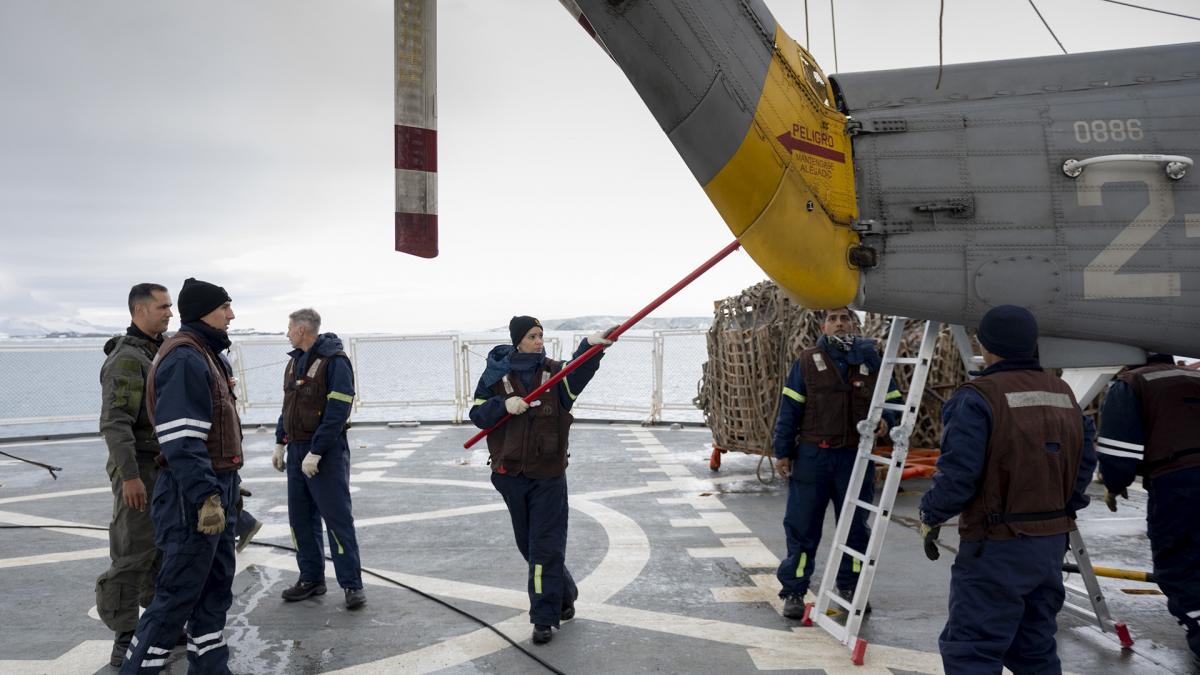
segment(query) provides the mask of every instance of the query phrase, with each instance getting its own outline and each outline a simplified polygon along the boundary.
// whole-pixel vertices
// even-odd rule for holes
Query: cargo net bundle
[[[821,334],[822,313],[795,305],[773,282],[764,281],[715,304],[714,320],[707,334],[708,356],[695,405],[703,410],[706,423],[713,432],[715,449],[771,456],[774,424],[786,374],[802,350],[815,345]],[[966,371],[949,329],[943,325],[934,354],[922,404],[910,442],[911,448],[937,449],[942,429],[941,406],[966,377]],[[889,316],[867,313],[860,334],[877,340],[882,351],[890,324]],[[899,356],[914,356],[919,348],[923,322],[913,320],[907,325]],[[896,381],[906,396],[912,365],[897,366]]]

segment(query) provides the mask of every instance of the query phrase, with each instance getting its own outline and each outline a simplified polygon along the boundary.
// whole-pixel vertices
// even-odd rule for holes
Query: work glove
[[[1108,509],[1112,512],[1118,512],[1117,499],[1118,496],[1128,500],[1128,492],[1126,488],[1122,488],[1119,492],[1114,493],[1106,489],[1104,497],[1104,501]]]
[[[225,512],[221,504],[220,495],[215,493],[209,496],[201,507],[198,514],[198,531],[206,535],[216,535],[222,533],[225,528]]]
[[[941,528],[944,523],[939,523],[931,525],[925,523],[922,516],[919,531],[923,541],[924,551],[927,558],[932,561],[937,561],[940,557],[940,552],[937,543]]]
[[[322,457],[309,451],[302,461],[301,470],[303,474],[310,478],[318,474],[319,470],[318,465]]]
[[[775,469],[778,474],[785,479],[790,477],[791,469],[791,459],[786,457],[784,458],[775,458]]]
[[[530,405],[519,396],[512,396],[505,400],[505,408],[510,415],[519,415],[525,412],[529,409]]]
[[[276,470],[281,472],[285,471],[286,462],[285,459],[285,445],[281,444],[276,444],[272,457],[272,465]]]
[[[606,338],[607,335],[617,328],[617,325],[609,329],[597,331],[591,334],[586,339],[591,346],[599,345],[607,346],[613,344],[613,340]]]

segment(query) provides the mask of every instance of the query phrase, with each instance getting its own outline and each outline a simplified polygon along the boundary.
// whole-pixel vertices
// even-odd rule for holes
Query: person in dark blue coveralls
[[[1069,387],[1061,379],[1041,369],[1037,356],[1037,321],[1027,309],[1004,304],[986,312],[977,331],[987,367],[959,389],[942,408],[944,428],[933,485],[920,502],[920,529],[927,558],[937,560],[940,527],[959,514],[960,548],[952,567],[948,619],[938,641],[946,674],[1001,673],[1004,666],[1016,673],[1061,673],[1061,666],[1056,650],[1056,616],[1064,601],[1062,565],[1076,513],[1090,502],[1084,493],[1096,465],[1093,422],[1082,414]]]
[[[223,636],[227,611],[232,603],[231,587],[235,571],[234,536],[242,461],[241,430],[228,371],[218,355],[231,344],[226,331],[234,315],[227,292],[219,286],[189,278],[177,296],[182,328],[161,346],[147,376],[147,406],[162,450],[159,463],[164,466],[155,486],[151,504],[156,543],[164,554],[153,601],[142,616],[120,672],[127,675],[161,672],[186,623],[189,673],[227,674],[229,651]]]
[[[287,335],[293,348],[284,376],[284,404],[276,429],[276,447],[271,461],[277,470],[287,472],[289,520],[296,546],[299,575],[298,583],[282,592],[283,600],[294,602],[325,593],[325,561],[321,522],[324,518],[337,579],[344,592],[346,609],[355,610],[365,605],[359,550],[355,531],[349,486],[350,454],[346,433],[355,390],[352,366],[337,335],[333,333],[320,333],[321,317],[315,310],[306,308],[290,314]]]
[[[486,368],[478,383],[469,415],[474,425],[486,430],[508,415],[514,417],[487,437],[493,485],[501,493],[509,511],[517,546],[528,565],[528,589],[533,643],[543,644],[552,640],[552,628],[574,617],[578,590],[565,562],[568,521],[567,465],[569,428],[573,418],[569,412],[574,402],[597,370],[602,353],[590,358],[531,403],[522,400],[567,364],[546,357],[541,322],[530,316],[514,316],[509,325],[512,345],[495,346],[488,355]],[[572,358],[578,358],[593,345],[609,345],[613,342],[605,337],[612,330],[593,333],[582,341]]]
[[[804,350],[791,368],[782,392],[773,441],[777,471],[789,480],[784,525],[788,552],[777,571],[786,618],[801,619],[804,612],[804,597],[810,585],[827,506],[832,499],[836,517],[840,517],[859,443],[858,422],[867,417],[881,361],[875,341],[857,336],[857,317],[846,307],[830,310],[823,316],[822,334],[815,347]],[[850,556],[843,556],[837,575],[838,593],[848,600],[854,595],[861,563]],[[856,508],[847,543],[854,550],[865,551],[870,533],[865,512]],[[859,499],[870,503],[874,496],[874,474],[868,471],[859,489]],[[884,411],[876,436],[883,436],[895,420],[894,412]],[[893,382],[886,397],[890,402],[901,397]]]
[[[1105,503],[1111,511],[1117,511],[1117,495],[1127,496],[1127,487],[1141,474],[1148,497],[1147,521],[1155,577],[1167,600],[1168,610],[1186,630],[1186,637],[1196,667],[1200,669],[1200,372],[1175,365],[1170,356],[1154,354],[1147,359],[1147,365],[1121,374],[1106,394],[1101,411],[1101,427],[1097,445],[1101,473],[1106,488]]]

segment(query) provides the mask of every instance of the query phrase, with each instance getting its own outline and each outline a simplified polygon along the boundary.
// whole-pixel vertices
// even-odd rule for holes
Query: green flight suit
[[[106,360],[101,370],[102,400],[100,430],[108,448],[109,456],[106,467],[114,496],[109,535],[111,567],[98,577],[95,590],[98,614],[107,627],[118,633],[135,630],[139,617],[138,606],[147,607],[154,596],[155,582],[161,557],[156,545],[149,507],[159,469],[155,461],[160,449],[145,404],[146,376],[160,343],[138,335],[130,334],[112,338],[105,346]],[[147,505],[144,511],[129,508],[124,502],[123,482],[140,477],[147,491]]]

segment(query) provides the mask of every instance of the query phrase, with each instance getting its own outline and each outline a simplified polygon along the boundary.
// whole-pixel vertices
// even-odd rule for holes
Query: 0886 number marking
[[[1075,139],[1079,144],[1112,142],[1135,141],[1143,140],[1142,120],[1138,119],[1130,119],[1124,120],[1114,119],[1112,120],[1082,120],[1074,122],[1073,127]]]

